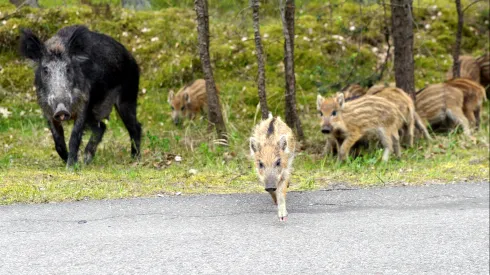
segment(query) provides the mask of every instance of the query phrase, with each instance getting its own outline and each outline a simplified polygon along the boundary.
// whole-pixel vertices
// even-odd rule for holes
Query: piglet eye
[[[334,116],[338,115],[336,114],[338,113],[334,110],[331,115]]]
[[[259,162],[259,168],[262,169],[264,168],[264,164],[260,161]]]
[[[276,162],[276,167],[280,167],[281,165],[281,159],[278,159]]]
[[[323,116],[323,114],[320,110],[319,112],[320,116]]]
[[[43,66],[42,69],[43,74],[47,74],[45,75],[49,74],[49,70],[47,66]]]
[[[171,106],[171,110],[174,110],[174,108],[175,107]]]
[[[181,109],[181,111],[184,111],[185,107],[186,106],[182,106]]]

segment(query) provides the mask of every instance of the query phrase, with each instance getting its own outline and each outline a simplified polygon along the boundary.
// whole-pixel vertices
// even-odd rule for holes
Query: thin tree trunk
[[[282,4],[282,0],[280,0],[281,16],[283,27],[283,32],[285,39],[284,43],[285,55],[284,59],[286,87],[285,100],[285,119],[288,126],[296,130],[296,132],[298,139],[303,140],[304,136],[300,120],[297,113],[296,106],[295,80],[294,63],[294,24],[295,5],[294,0],[286,0],[285,7]]]
[[[255,41],[256,53],[258,65],[258,76],[257,80],[258,88],[258,93],[261,110],[262,118],[264,120],[268,118],[269,112],[267,102],[265,80],[265,70],[263,49],[261,40],[259,18],[259,0],[250,0],[250,4],[253,10],[253,24]]]
[[[461,4],[460,0],[455,0],[456,7],[458,16],[458,22],[457,26],[456,39],[453,51],[453,78],[456,78],[460,77],[460,63],[459,59],[460,49],[462,37],[462,31],[464,20],[463,12],[461,8]]]
[[[214,125],[220,139],[227,139],[226,129],[221,110],[219,99],[217,92],[210,60],[209,47],[209,24],[208,5],[207,0],[194,0],[197,19],[198,40],[200,57],[202,65],[202,68],[206,82],[206,86],[208,102],[208,117],[210,126]]]
[[[402,89],[409,94],[415,102],[414,70],[413,49],[413,23],[412,10],[412,0],[391,0],[392,24],[392,31],[394,43],[394,62],[396,86]]]

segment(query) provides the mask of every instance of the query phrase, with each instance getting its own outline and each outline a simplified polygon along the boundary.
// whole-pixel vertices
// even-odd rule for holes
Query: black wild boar
[[[108,118],[114,104],[129,133],[131,141],[131,157],[138,157],[140,150],[141,126],[136,117],[137,99],[139,83],[139,69],[135,60],[123,45],[107,35],[91,31],[84,26],[76,25],[62,28],[52,37],[44,43],[29,30],[21,30],[20,49],[21,55],[35,62],[35,82],[38,102],[48,122],[54,141],[56,150],[61,158],[67,163],[67,168],[77,163],[77,156],[84,129],[92,130],[92,135],[85,149],[84,162],[89,163],[93,157],[106,129],[103,119]],[[74,120],[74,125],[69,142],[68,150],[65,142],[62,121]]]

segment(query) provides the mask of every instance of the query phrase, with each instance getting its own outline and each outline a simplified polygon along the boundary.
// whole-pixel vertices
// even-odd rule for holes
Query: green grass
[[[262,192],[248,158],[248,137],[257,117],[256,64],[250,10],[241,11],[248,1],[239,2],[236,6],[229,6],[230,1],[211,2],[211,53],[229,137],[229,147],[217,147],[215,134],[208,132],[205,119],[188,122],[182,127],[175,127],[171,122],[167,96],[169,89],[177,90],[183,83],[202,76],[197,51],[195,16],[187,0],[176,8],[136,12],[112,6],[109,14],[99,14],[89,6],[71,5],[61,8],[46,0],[48,8],[40,10],[25,8],[4,23],[0,23],[0,87],[0,107],[8,108],[12,115],[7,118],[0,117],[0,204],[24,202],[33,203],[56,201],[117,198],[171,194]],[[358,15],[359,5],[349,1],[342,5],[333,2],[332,13],[323,1],[299,1],[296,28],[296,64],[298,104],[307,139],[295,161],[291,190],[313,190],[337,184],[368,186],[475,180],[489,180],[489,151],[488,104],[484,113],[482,130],[475,135],[476,141],[454,134],[439,134],[431,145],[422,140],[412,149],[403,150],[402,159],[393,158],[387,163],[380,163],[381,150],[369,152],[346,163],[338,163],[335,158],[321,154],[325,141],[319,130],[315,101],[316,93],[331,94],[343,83],[354,67],[350,81],[360,81],[370,76],[377,61],[372,48],[382,49],[384,44],[380,29],[382,22],[379,5],[363,5],[363,18]],[[69,173],[55,151],[52,139],[40,112],[32,87],[33,73],[27,62],[21,61],[16,52],[19,27],[29,27],[46,39],[64,25],[83,23],[96,30],[112,35],[131,50],[141,66],[142,72],[138,116],[144,127],[141,161],[132,161],[129,156],[129,136],[114,112],[108,122],[108,130],[92,164]],[[441,0],[423,0],[414,11],[417,24],[415,54],[417,87],[443,80],[445,72],[451,64],[450,56],[456,22],[453,5]],[[271,112],[282,116],[284,108],[284,78],[281,65],[283,56],[282,31],[273,2],[266,1],[260,30],[269,36],[263,40],[267,59],[266,67],[268,100]],[[479,12],[466,19],[462,51],[476,56],[488,48],[488,42],[481,38],[489,28],[482,23],[488,19],[488,5],[481,3],[470,10]],[[15,8],[0,1],[1,14],[12,12]],[[393,75],[390,69],[382,81],[393,81]],[[352,24],[363,30],[361,45],[361,32],[348,30]],[[343,49],[333,34],[344,36]],[[182,156],[182,162],[175,162],[175,155]],[[430,19],[439,12],[443,13],[436,19]],[[428,7],[438,5],[437,11]]]

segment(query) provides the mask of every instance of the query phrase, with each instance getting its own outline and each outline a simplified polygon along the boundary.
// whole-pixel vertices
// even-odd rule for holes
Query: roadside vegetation
[[[210,52],[228,134],[228,146],[220,146],[215,133],[207,130],[206,117],[175,126],[171,121],[167,95],[170,90],[176,91],[187,82],[203,77],[199,58],[193,1],[161,2],[153,10],[137,11],[123,9],[115,5],[80,5],[67,1],[66,6],[54,1],[40,1],[41,9],[25,7],[18,10],[6,1],[0,0],[0,40],[0,204],[117,198],[169,194],[260,192],[264,189],[258,184],[249,159],[248,137],[252,128],[260,119],[256,81],[257,71],[251,9],[247,9],[248,1],[210,1]],[[383,34],[384,20],[381,6],[372,1],[364,1],[362,5],[354,1],[313,1],[297,1],[296,19],[295,64],[298,109],[306,139],[295,161],[291,190],[307,190],[356,185],[367,186],[474,181],[489,181],[489,104],[485,102],[481,130],[469,139],[458,133],[437,133],[432,144],[420,139],[413,148],[403,150],[401,159],[392,158],[388,163],[380,163],[381,150],[368,152],[341,165],[335,157],[323,155],[325,140],[320,131],[316,106],[316,94],[330,95],[349,83],[359,82],[364,85],[385,59],[387,46]],[[19,58],[17,47],[20,28],[29,28],[45,40],[62,27],[73,24],[85,24],[91,29],[108,34],[120,41],[134,54],[142,70],[138,114],[144,129],[141,160],[131,160],[128,133],[114,111],[107,123],[108,129],[92,164],[69,172],[54,150],[52,138],[36,102],[32,69],[26,61]],[[454,42],[457,21],[454,2],[442,0],[422,0],[414,2],[415,34],[415,77],[417,89],[445,80],[445,74],[452,64],[451,50]],[[261,10],[261,31],[266,61],[266,85],[269,109],[275,115],[284,115],[284,99],[283,32],[276,1],[266,1]],[[488,3],[482,2],[472,6],[466,14],[461,48],[462,54],[478,56],[488,49],[489,13]],[[382,82],[393,82],[394,78],[391,58]],[[65,134],[71,132],[71,127],[66,127]]]

